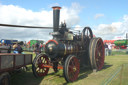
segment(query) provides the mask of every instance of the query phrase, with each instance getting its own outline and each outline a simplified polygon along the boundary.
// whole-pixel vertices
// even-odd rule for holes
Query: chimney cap
[[[53,10],[58,10],[56,9],[60,10],[62,8],[58,6],[53,6],[53,8],[52,6]]]

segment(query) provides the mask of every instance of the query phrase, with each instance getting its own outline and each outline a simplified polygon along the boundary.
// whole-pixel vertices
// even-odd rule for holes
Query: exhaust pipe
[[[59,30],[59,23],[60,11],[61,7],[57,6],[52,7],[53,9],[53,31],[56,32]]]

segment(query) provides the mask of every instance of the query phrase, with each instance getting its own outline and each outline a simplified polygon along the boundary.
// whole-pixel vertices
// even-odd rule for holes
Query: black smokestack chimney
[[[53,26],[54,32],[57,32],[59,28],[59,21],[60,11],[61,7],[57,6],[52,7],[53,9]]]

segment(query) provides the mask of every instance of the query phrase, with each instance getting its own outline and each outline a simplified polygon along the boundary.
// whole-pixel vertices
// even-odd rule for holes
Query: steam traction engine
[[[56,73],[58,70],[59,69],[63,69],[63,73],[66,81],[68,82],[72,82],[76,80],[77,80],[80,70],[80,68],[84,67],[88,65],[93,69],[100,70],[101,70],[104,64],[104,47],[103,42],[101,38],[93,38],[93,34],[91,29],[89,28],[91,27],[85,27],[82,32],[83,33],[78,32],[80,33],[75,34],[71,31],[68,30],[65,23],[61,23],[61,27],[59,29],[59,16],[61,7],[53,7],[53,31],[55,31],[51,33],[53,37],[53,39],[48,41],[45,46],[45,52],[43,55],[42,53],[36,56],[33,62],[33,64],[32,69],[35,76],[38,77],[46,76],[48,74],[49,68],[53,68],[53,69]]]

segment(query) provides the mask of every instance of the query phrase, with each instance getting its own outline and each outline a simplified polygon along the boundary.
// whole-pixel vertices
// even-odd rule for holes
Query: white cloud
[[[96,37],[100,37],[104,39],[105,41],[105,39],[109,40],[116,39],[114,40],[121,39],[126,39],[126,33],[128,33],[128,15],[124,15],[123,17],[123,21],[117,22],[113,22],[110,24],[100,24],[97,26],[91,26],[93,33]],[[82,31],[83,29],[83,27],[79,25],[76,25],[74,29],[74,30],[78,30]]]
[[[104,17],[104,14],[98,13],[100,14],[97,14],[93,17],[96,19],[103,17]]]
[[[121,22],[114,22],[110,24],[101,24],[96,27],[95,26],[95,30],[93,30],[96,35],[97,37],[97,35],[103,38],[104,39],[117,39],[117,37],[121,37],[126,38],[126,33],[128,33],[128,15],[124,15],[123,17],[123,21]]]
[[[80,22],[80,18],[79,15],[78,15],[82,8],[79,4],[75,3],[72,3],[71,7],[67,8],[68,7],[62,7],[60,14],[61,16],[60,17],[60,21],[64,21],[65,20],[67,24],[67,26],[71,27],[72,26],[78,24]]]
[[[39,26],[43,26],[52,27],[53,23],[53,16],[52,7],[50,11],[44,10],[38,11],[40,12],[35,12],[31,10],[26,9],[18,6],[10,5],[1,5],[0,3],[0,23],[9,24],[26,25]],[[34,29],[18,28],[0,27],[0,39],[13,39],[26,40],[28,41],[32,39],[41,39],[46,41],[53,38],[51,37],[53,36],[49,35],[49,32],[52,32],[52,29]],[[121,36],[125,37],[126,33],[128,33],[128,15],[124,15],[123,17],[123,21],[121,22],[113,22],[110,24],[99,24],[98,26],[94,27],[93,32],[97,37],[101,37],[104,39],[116,39],[116,37],[120,37]],[[82,7],[79,4],[75,3],[71,3],[73,4],[69,7],[67,7],[63,6],[60,12],[60,22],[65,20],[67,24],[69,27],[73,26],[77,24],[79,24],[80,19],[79,14],[81,10]],[[104,16],[104,14],[98,14],[94,17],[97,19]],[[75,29],[76,30],[82,30],[83,28],[81,26],[77,25]],[[93,28],[92,26],[91,28]]]
[[[76,25],[74,29],[74,30],[78,30],[82,31],[83,29],[80,25]]]
[[[39,26],[43,26],[52,27],[53,23],[53,16],[52,7],[50,11],[44,10],[38,12],[34,12],[34,11],[23,8],[18,6],[12,5],[0,5],[0,23],[7,24],[11,24],[24,25]],[[34,29],[18,28],[1,27],[0,28],[0,38],[3,39],[15,39],[26,40],[28,41],[32,39],[39,39],[48,40],[52,38],[52,36],[48,34],[50,33],[48,32],[52,32],[52,30],[44,29],[46,30],[42,29]],[[79,23],[80,19],[78,15],[80,11],[81,10],[77,8],[80,8],[80,5],[76,3],[72,3],[71,7],[62,7],[61,11],[60,12],[60,22],[65,20],[68,25],[71,26],[72,26]]]

